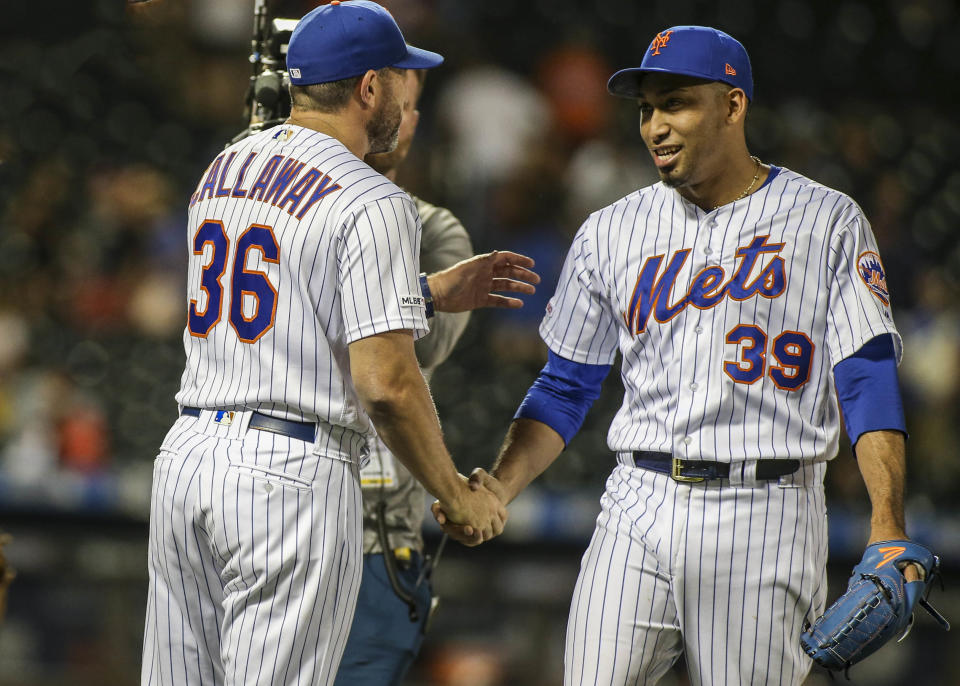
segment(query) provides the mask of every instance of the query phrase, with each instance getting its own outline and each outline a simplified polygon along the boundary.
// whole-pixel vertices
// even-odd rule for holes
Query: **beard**
[[[385,95],[383,104],[367,124],[366,129],[370,147],[368,154],[376,154],[392,152],[398,145],[399,131],[402,118],[402,107],[393,98],[392,86]]]

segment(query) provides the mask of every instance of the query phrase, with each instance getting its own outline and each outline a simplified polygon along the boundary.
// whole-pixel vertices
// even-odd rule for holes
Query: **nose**
[[[651,144],[656,145],[661,143],[669,136],[670,130],[667,120],[657,108],[654,107],[646,121],[641,120],[641,133],[643,137],[648,139]]]

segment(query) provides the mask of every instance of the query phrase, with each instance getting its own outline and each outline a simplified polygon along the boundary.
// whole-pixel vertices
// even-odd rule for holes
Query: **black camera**
[[[298,23],[298,19],[277,18],[269,19],[266,0],[258,0],[255,10],[254,29],[249,60],[253,69],[246,98],[246,110],[247,128],[231,140],[231,144],[259,131],[269,128],[283,122],[290,114],[289,88],[290,84],[286,64],[286,56],[291,34]]]

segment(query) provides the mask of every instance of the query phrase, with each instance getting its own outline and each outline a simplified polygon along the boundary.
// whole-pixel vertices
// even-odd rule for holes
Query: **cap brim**
[[[391,65],[396,68],[407,69],[428,69],[436,67],[443,63],[444,59],[440,54],[407,45],[407,55],[398,62]]]
[[[641,80],[646,73],[663,73],[678,74],[712,81],[716,80],[710,76],[691,70],[674,69],[642,68],[637,67],[624,69],[617,72],[608,80],[607,88],[609,93],[616,96],[628,98],[635,98],[639,96]]]
[[[615,72],[608,81],[607,88],[609,93],[616,96],[634,98],[638,96],[640,81],[645,71],[639,68],[628,68]]]

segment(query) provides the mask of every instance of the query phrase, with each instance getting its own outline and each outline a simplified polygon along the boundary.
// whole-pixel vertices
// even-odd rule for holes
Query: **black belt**
[[[248,427],[252,429],[267,431],[310,443],[314,442],[316,435],[316,424],[308,422],[301,422],[277,418],[253,411]],[[183,406],[181,415],[200,417],[200,408]]]
[[[698,482],[729,478],[730,464],[721,462],[685,460],[674,458],[671,454],[648,451],[634,451],[632,455],[634,463],[637,467],[668,474],[676,481],[685,482]],[[757,460],[756,479],[761,480],[774,480],[793,473],[801,466],[799,460],[783,459],[769,460]]]

